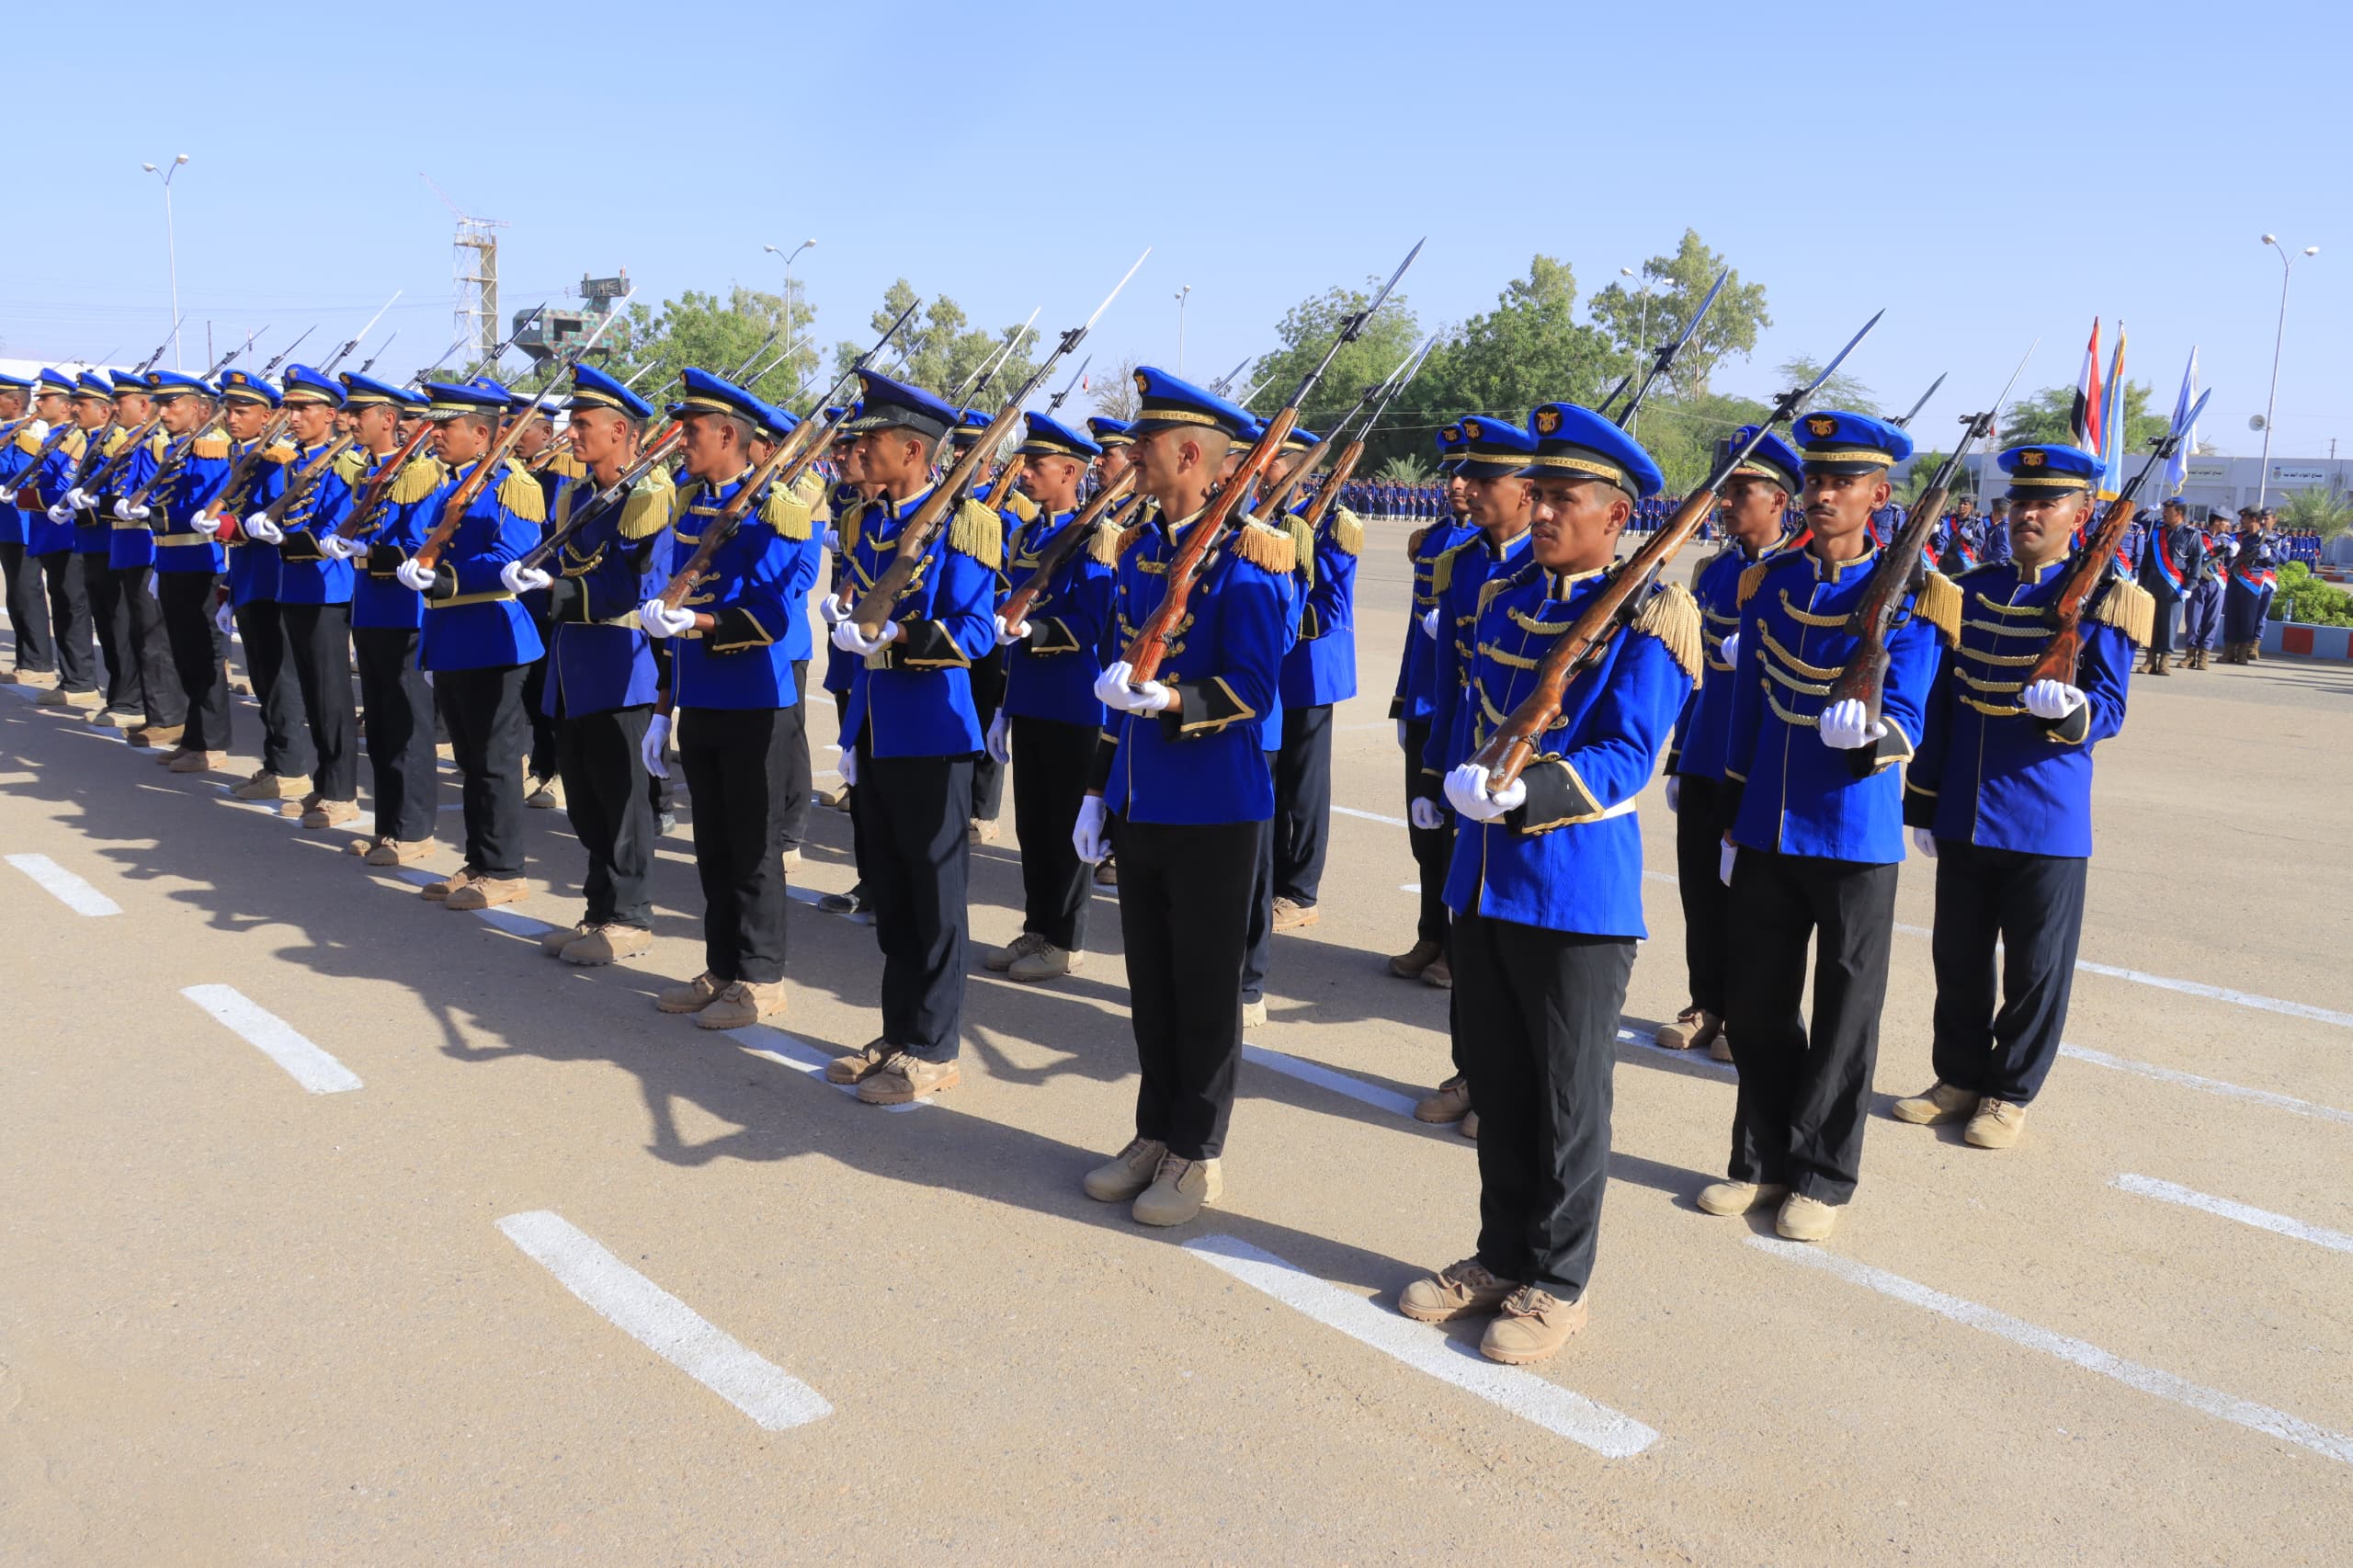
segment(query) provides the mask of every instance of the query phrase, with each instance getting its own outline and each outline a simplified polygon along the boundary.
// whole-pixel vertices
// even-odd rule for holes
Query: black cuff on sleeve
[[[557,577],[548,590],[550,604],[550,620],[554,623],[567,622],[585,623],[591,619],[588,604],[588,597],[582,583],[575,578]]]
[[[775,640],[767,629],[744,606],[737,604],[723,607],[714,613],[714,626],[702,637],[706,651],[715,654],[737,652],[747,648],[766,646]]]
[[[408,558],[407,552],[395,545],[385,543],[369,545],[366,559],[366,571],[371,578],[392,579]]]
[[[325,558],[314,534],[307,530],[287,532],[278,547],[281,561],[301,563],[315,562]]]
[[[1720,837],[1730,834],[1739,815],[1745,782],[1727,777],[1721,783],[1715,792],[1718,808],[1717,832]]]
[[[1157,715],[1165,738],[1173,741],[1217,733],[1233,723],[1259,717],[1222,680],[1213,677],[1197,684],[1188,681],[1181,686],[1181,701],[1177,706],[1164,710]]]
[[[1558,761],[1540,761],[1528,765],[1519,777],[1528,792],[1525,801],[1504,817],[1506,825],[1523,834],[1539,834],[1574,821],[1595,817],[1604,809],[1570,766]]]
[[[924,669],[970,666],[971,662],[949,634],[943,624],[935,620],[900,622],[900,635],[887,651],[890,666],[901,669]]]
[[[1086,788],[1088,793],[1101,794],[1107,790],[1119,749],[1120,742],[1108,732],[1098,735],[1098,744],[1090,767]]]
[[[1022,645],[1031,654],[1052,654],[1077,651],[1080,645],[1075,636],[1062,619],[1055,618],[1039,618],[1031,621],[1029,633]]]
[[[424,596],[426,600],[437,601],[457,597],[459,591],[459,582],[454,568],[445,563],[435,567],[433,582]]]
[[[1905,827],[1928,828],[1933,827],[1938,801],[1937,793],[1914,785],[1907,779],[1904,792],[1902,819]]]
[[[2091,719],[2090,704],[2087,700],[2063,718],[2056,721],[2040,721],[2047,737],[2055,744],[2081,744],[2088,734]]]

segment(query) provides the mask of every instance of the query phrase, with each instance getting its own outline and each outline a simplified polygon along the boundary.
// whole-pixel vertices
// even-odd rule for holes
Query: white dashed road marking
[[[6,861],[78,915],[94,917],[120,915],[120,906],[81,878],[64,869],[48,856],[37,854],[7,855]]]
[[[1210,1235],[1186,1244],[1185,1251],[1303,1314],[1415,1369],[1473,1394],[1521,1418],[1613,1459],[1639,1454],[1657,1441],[1658,1434],[1648,1426],[1532,1372],[1491,1362],[1438,1330],[1415,1322],[1303,1272],[1279,1257],[1229,1235]]]
[[[784,1430],[832,1415],[833,1407],[815,1391],[747,1348],[620,1260],[593,1238],[553,1212],[542,1210],[514,1214],[496,1222],[508,1239],[600,1315],[748,1415],[765,1430]]]
[[[1406,1096],[1370,1085],[1329,1067],[1268,1049],[1245,1044],[1242,1052],[1244,1061],[1327,1089],[1384,1111],[1412,1119],[1415,1102]]]
[[[2059,1051],[2062,1056],[2226,1097],[2237,1098],[2316,1119],[2353,1125],[2353,1113],[2274,1092],[2243,1086],[2172,1069],[2117,1057],[2104,1052],[2063,1043]]]
[[[2341,1462],[2353,1464],[2353,1436],[2330,1431],[2278,1410],[2188,1381],[2163,1370],[2131,1361],[2084,1342],[1805,1244],[1751,1234],[1747,1244],[1791,1262],[1815,1268],[1950,1320],[2063,1360],[2147,1393],[2260,1433],[2289,1441]]]
[[[232,986],[219,984],[201,984],[185,988],[181,994],[225,1027],[270,1058],[310,1093],[322,1095],[359,1089],[363,1082],[336,1059],[274,1015],[262,1008]]]
[[[2111,1184],[2120,1190],[2187,1207],[2339,1252],[2353,1254],[2353,1235],[2313,1225],[2277,1213],[2192,1190],[2174,1183],[2126,1173],[2114,1178]]]

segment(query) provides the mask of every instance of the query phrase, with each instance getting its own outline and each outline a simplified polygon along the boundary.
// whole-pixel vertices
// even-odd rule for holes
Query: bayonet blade
[[[1122,290],[1151,254],[1153,247],[1148,246],[1077,332],[1082,335],[1090,329]]]
[[[1897,428],[1906,428],[1942,385],[1949,372],[1939,375],[1905,415],[1889,422]]]

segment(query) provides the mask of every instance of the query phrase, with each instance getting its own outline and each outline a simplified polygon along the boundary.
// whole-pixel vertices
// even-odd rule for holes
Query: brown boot
[[[477,877],[461,888],[451,891],[444,901],[445,907],[456,911],[466,912],[478,911],[519,901],[529,895],[529,883],[522,878]]]
[[[738,980],[728,984],[714,1000],[693,1016],[697,1028],[714,1030],[746,1028],[786,1011],[787,998],[784,982],[754,983]]]
[[[1089,1198],[1104,1202],[1131,1201],[1152,1185],[1167,1146],[1161,1141],[1137,1137],[1106,1163],[1089,1171],[1083,1179],[1083,1189]]]
[[[1452,983],[1449,959],[1441,952],[1422,970],[1421,978],[1426,984],[1435,988],[1450,990]]]
[[[885,1039],[878,1038],[862,1047],[835,1058],[826,1066],[824,1075],[829,1083],[844,1085],[856,1085],[880,1070],[896,1051]]]
[[[657,994],[655,1004],[658,1010],[665,1014],[681,1015],[699,1013],[715,1000],[726,984],[706,971],[688,982],[666,988]]]
[[[274,774],[266,767],[258,770],[244,782],[232,788],[230,793],[236,799],[250,801],[282,801],[294,798],[295,781]]]
[[[611,923],[593,927],[561,949],[559,955],[565,963],[585,967],[599,966],[647,954],[653,946],[652,933],[644,927]]]
[[[1415,1107],[1414,1115],[1418,1121],[1447,1126],[1461,1121],[1472,1110],[1466,1076],[1458,1074],[1442,1082],[1433,1093],[1421,1098]]]
[[[184,733],[184,725],[156,725],[151,724],[133,729],[128,737],[131,744],[143,749],[176,749]]]
[[[1501,1303],[1498,1313],[1482,1338],[1479,1349],[1486,1358],[1514,1367],[1540,1362],[1556,1354],[1588,1321],[1585,1297],[1568,1302],[1533,1286],[1523,1286]]]
[[[299,824],[305,829],[321,829],[337,826],[356,820],[358,814],[356,801],[322,800],[304,812]]]
[[[1891,1106],[1891,1117],[1900,1121],[1918,1125],[1934,1125],[1961,1119],[1974,1113],[1980,1097],[1973,1092],[1938,1080],[1921,1095],[1899,1099]]]
[[[1302,904],[1289,897],[1278,897],[1272,903],[1271,929],[1277,933],[1303,928],[1320,922],[1320,911],[1315,905]]]
[[[420,890],[422,897],[433,902],[444,902],[454,893],[469,885],[483,874],[471,866],[461,868],[440,881],[426,884]]]
[[[1720,1017],[1694,1006],[1686,1009],[1672,1022],[1660,1026],[1654,1033],[1654,1042],[1663,1048],[1680,1051],[1705,1047],[1711,1043],[1722,1030]]]
[[[166,765],[167,771],[176,774],[198,774],[219,770],[225,766],[227,759],[226,753],[212,751],[182,751]]]
[[[1397,1305],[1402,1314],[1419,1322],[1435,1324],[1496,1312],[1519,1287],[1518,1282],[1495,1276],[1474,1257],[1455,1263],[1431,1276],[1414,1281],[1400,1293]]]
[[[959,1065],[954,1059],[934,1062],[900,1051],[892,1053],[881,1067],[858,1084],[858,1097],[863,1103],[883,1106],[906,1104],[956,1086],[961,1079]]]
[[[404,842],[385,837],[377,841],[362,857],[364,863],[371,867],[396,867],[418,862],[428,855],[434,847],[432,841]]]
[[[567,927],[552,928],[539,938],[543,954],[551,958],[558,957],[567,946],[589,934],[594,928],[587,921],[582,920]]]
[[[1438,959],[1444,950],[1440,943],[1422,938],[1407,952],[1391,957],[1387,961],[1388,971],[1396,977],[1407,979],[1419,979],[1430,963]]]

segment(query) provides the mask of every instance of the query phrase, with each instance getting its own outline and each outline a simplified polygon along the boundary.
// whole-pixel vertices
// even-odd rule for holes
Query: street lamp
[[[1645,275],[1640,275],[1640,287],[1637,291],[1642,302],[1638,315],[1638,348],[1636,371],[1639,375],[1642,362],[1646,357],[1646,332],[1650,278]],[[1630,418],[1627,428],[1630,436],[1635,436],[1639,415],[1637,410]],[[1620,271],[1622,277],[1632,278],[1639,277],[1633,268],[1620,267]]]
[[[153,163],[142,163],[142,171],[157,176],[163,184],[165,199],[167,237],[167,257],[170,273],[173,315],[172,342],[175,369],[181,369],[179,323],[181,317],[176,285],[176,237],[170,191],[172,179],[178,168],[189,163],[189,156],[183,153],[176,155],[168,168],[160,168]]]
[[[2300,256],[2290,255],[2270,233],[2261,235],[2261,242],[2278,252],[2283,264],[2282,286],[2275,339],[2275,352],[2266,411],[2261,464],[2258,475],[2258,493],[2256,504],[2258,509],[2264,505],[2268,480],[2268,456],[2275,420],[2277,383],[2282,345],[2284,340],[2284,323],[2290,279],[2293,266]],[[2302,258],[2318,255],[2318,246],[2307,246],[2300,253]]]
[[[1181,377],[1184,369],[1185,319],[1187,302],[1191,290],[1189,283],[1185,283],[1175,297],[1179,306],[1178,350],[1176,369],[1177,374]]]
[[[784,335],[786,338],[789,351],[793,339],[792,301],[790,291],[790,268],[793,259],[818,242],[813,237],[804,240],[788,254],[773,244],[763,244],[765,253],[782,256],[785,278],[784,299],[785,306]]]

